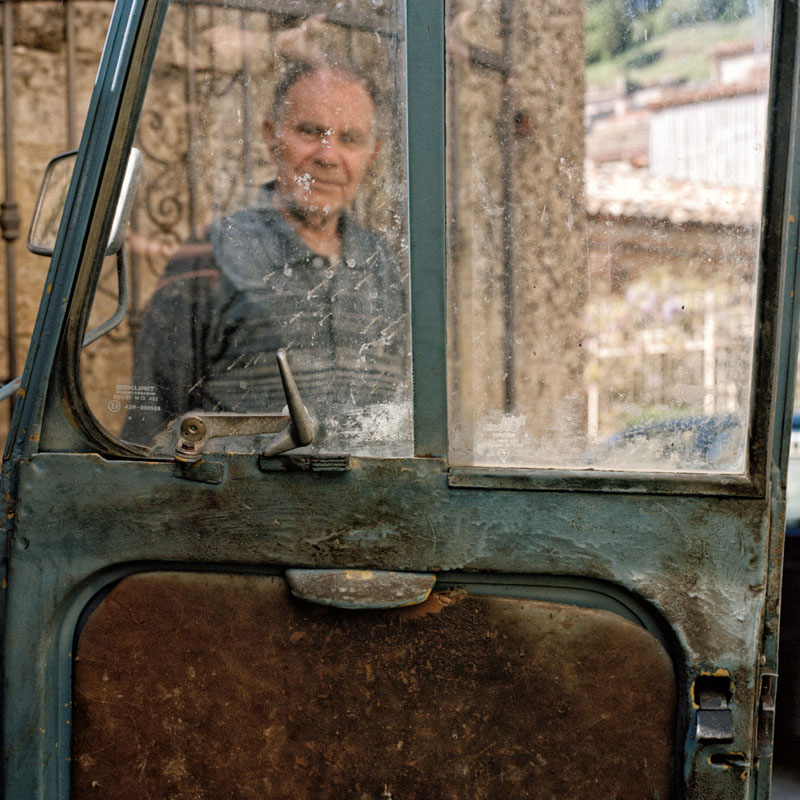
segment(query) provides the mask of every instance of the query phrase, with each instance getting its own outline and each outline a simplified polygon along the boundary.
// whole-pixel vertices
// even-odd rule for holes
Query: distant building
[[[712,53],[712,82],[716,84],[729,85],[738,85],[751,83],[766,86],[768,78],[770,65],[770,55],[769,50],[757,47],[753,41],[741,41],[737,42],[727,42],[718,46]]]
[[[707,89],[682,92],[652,107],[649,118],[648,169],[655,175],[723,186],[759,187],[762,181],[763,149],[765,140],[767,95],[765,84],[718,85]]]

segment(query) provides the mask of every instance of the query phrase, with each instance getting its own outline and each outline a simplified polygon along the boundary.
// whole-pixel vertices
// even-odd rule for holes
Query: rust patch
[[[466,592],[459,590],[434,592],[422,603],[417,605],[399,609],[396,613],[400,616],[411,618],[423,617],[428,614],[438,614],[445,608],[462,599],[467,596]]]
[[[281,578],[200,574],[159,573],[134,576],[119,583],[89,619],[80,639],[75,667],[71,798],[139,798],[381,798],[575,798],[644,800],[670,796],[676,700],[672,666],[661,646],[646,631],[611,613],[533,601],[439,593],[414,609],[354,612],[307,604],[292,598]]]

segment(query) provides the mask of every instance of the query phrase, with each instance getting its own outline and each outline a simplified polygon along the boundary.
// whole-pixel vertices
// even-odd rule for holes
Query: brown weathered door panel
[[[74,798],[476,798],[665,798],[672,795],[676,695],[673,664],[660,643],[646,630],[611,612],[525,599],[471,595],[462,591],[436,592],[422,605],[394,611],[342,611],[295,600],[281,578],[225,574],[155,572],[128,577],[116,586],[88,619],[80,637],[75,665],[72,757]]]

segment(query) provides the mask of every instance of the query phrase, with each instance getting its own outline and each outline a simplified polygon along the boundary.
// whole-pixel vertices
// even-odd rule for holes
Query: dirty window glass
[[[450,424],[451,460],[458,464],[677,471],[738,472],[743,469],[750,391],[769,59],[770,8],[760,1],[588,0],[585,4],[452,0],[447,3]]]
[[[113,434],[169,453],[176,445],[178,417],[190,411],[281,413],[286,403],[275,354],[284,347],[302,400],[318,424],[312,451],[404,456],[411,453],[404,108],[403,17],[396,2],[364,0],[317,2],[311,15],[296,4],[265,0],[251,3],[174,3],[169,10],[135,139],[145,162],[128,239],[132,309],[124,325],[83,351],[82,382],[96,416]],[[103,272],[93,306],[91,327],[112,315],[117,301],[117,278],[112,260]],[[270,438],[211,440],[210,449],[259,450]]]

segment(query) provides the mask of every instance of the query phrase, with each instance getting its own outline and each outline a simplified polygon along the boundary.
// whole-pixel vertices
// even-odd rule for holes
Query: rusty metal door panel
[[[392,611],[341,611],[292,599],[282,577],[160,572],[134,575],[121,581],[91,614],[80,638],[74,676],[73,798],[259,798],[342,797],[449,798],[665,798],[671,795],[677,700],[673,664],[657,638],[639,626],[611,612],[525,599],[470,595],[464,591],[435,592],[423,605]]]

